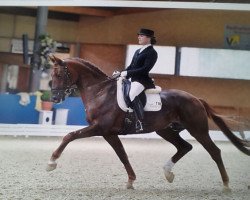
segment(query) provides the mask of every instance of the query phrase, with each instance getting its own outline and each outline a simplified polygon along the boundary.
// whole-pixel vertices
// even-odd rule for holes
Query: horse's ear
[[[53,54],[49,54],[48,57],[51,62],[55,63],[56,61],[55,60],[55,56]]]
[[[48,57],[50,61],[54,63],[55,62],[54,55],[53,54],[49,54]]]
[[[61,59],[57,57],[52,54],[51,55],[50,53],[49,58],[54,64],[57,64],[61,66],[63,64],[63,60],[61,60]]]

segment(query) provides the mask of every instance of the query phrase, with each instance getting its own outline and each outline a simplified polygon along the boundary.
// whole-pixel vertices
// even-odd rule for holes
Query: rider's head
[[[138,35],[138,40],[139,44],[144,45],[151,44],[155,44],[156,42],[155,36],[154,35],[154,31],[149,29],[141,28],[139,32],[137,33]]]

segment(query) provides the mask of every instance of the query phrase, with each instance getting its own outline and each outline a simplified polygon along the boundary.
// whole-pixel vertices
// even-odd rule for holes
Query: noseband
[[[63,88],[53,88],[51,89],[52,93],[58,96],[61,94],[65,94],[63,95],[68,96],[72,91],[72,90],[76,89],[76,85],[73,85],[72,81],[71,80],[71,75],[66,64],[66,63],[63,62],[60,66],[64,67],[63,68],[63,76],[64,80],[63,81]],[[55,67],[53,68],[57,68],[59,67]]]

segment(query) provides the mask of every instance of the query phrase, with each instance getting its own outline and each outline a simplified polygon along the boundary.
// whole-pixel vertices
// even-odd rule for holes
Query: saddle
[[[157,88],[147,89],[138,96],[142,105],[144,109],[144,111],[157,111],[161,110],[162,104],[160,96],[161,88],[158,86],[155,87]],[[118,104],[121,109],[126,112],[132,112],[134,111],[130,108],[131,102],[129,96],[130,86],[131,88],[131,82],[127,79],[120,77],[117,81],[117,98]]]

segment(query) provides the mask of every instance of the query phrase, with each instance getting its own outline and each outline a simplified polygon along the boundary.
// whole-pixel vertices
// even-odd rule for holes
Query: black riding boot
[[[138,95],[131,103],[131,107],[134,111],[136,120],[136,132],[138,133],[143,131],[142,121],[143,121],[144,114],[144,110],[141,102],[140,101]]]

